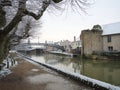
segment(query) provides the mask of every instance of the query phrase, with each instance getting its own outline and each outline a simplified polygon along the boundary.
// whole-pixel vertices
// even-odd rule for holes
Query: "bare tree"
[[[22,18],[22,22],[21,20],[18,25],[13,29],[15,30],[12,30],[9,34],[9,38],[10,38],[9,42],[9,46],[10,50],[12,48],[14,48],[14,46],[19,44],[21,41],[21,39],[26,39],[30,37],[33,37],[35,34],[35,32],[40,33],[34,29],[37,28],[39,25],[39,28],[41,23],[37,23],[37,21],[36,21],[32,18],[28,16],[24,16],[26,17]]]
[[[88,4],[89,6],[90,0],[0,0],[0,64],[3,59],[4,58],[5,58],[9,50],[8,51],[9,47],[8,49],[9,43],[7,43],[11,40],[12,36],[14,36],[17,31],[20,24],[23,20],[24,17],[29,16],[35,19],[35,20],[39,20],[43,14],[50,5],[54,6],[56,8],[65,6],[70,5],[75,11],[78,7],[81,11],[84,11],[84,9]],[[28,35],[29,30],[30,26],[30,22],[26,23],[24,27],[25,27],[23,31],[21,29],[20,32],[23,32],[20,38],[22,38]],[[12,13],[12,14],[9,13],[13,12]]]

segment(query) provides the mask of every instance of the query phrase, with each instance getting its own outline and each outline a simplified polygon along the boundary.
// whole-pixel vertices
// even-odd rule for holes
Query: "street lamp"
[[[38,38],[38,45],[39,43],[39,36]]]

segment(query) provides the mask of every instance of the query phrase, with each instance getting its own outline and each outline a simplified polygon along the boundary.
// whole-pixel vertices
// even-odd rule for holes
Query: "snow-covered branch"
[[[45,1],[43,1],[42,6],[38,13],[39,14],[36,14],[27,10],[24,12],[25,14],[31,16],[35,19],[37,20],[40,19],[40,18],[43,14],[46,9],[49,5],[50,4],[50,0],[49,1],[47,0]]]
[[[0,2],[0,6],[12,6],[12,4],[10,0],[1,0]]]

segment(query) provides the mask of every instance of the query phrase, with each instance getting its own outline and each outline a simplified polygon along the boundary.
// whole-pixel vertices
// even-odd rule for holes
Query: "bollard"
[[[8,69],[9,67],[9,62],[7,57],[7,65],[6,63],[7,67]]]
[[[0,63],[0,70],[2,70],[2,67]]]
[[[11,66],[13,66],[14,65],[12,57],[11,59],[10,57],[11,61]]]

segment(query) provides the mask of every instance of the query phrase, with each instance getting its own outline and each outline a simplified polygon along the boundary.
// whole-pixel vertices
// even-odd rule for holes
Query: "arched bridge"
[[[64,47],[56,44],[42,43],[22,43],[18,45],[14,48],[17,50],[26,50],[37,49],[35,48],[39,49],[37,48],[42,49],[43,49],[47,51],[56,50],[60,50],[65,51]]]

